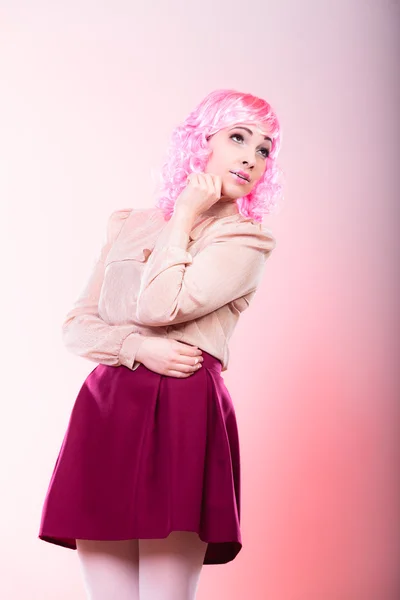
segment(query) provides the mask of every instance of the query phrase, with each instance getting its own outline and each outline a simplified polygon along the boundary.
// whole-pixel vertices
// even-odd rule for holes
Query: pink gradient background
[[[144,3],[122,2],[9,2],[0,2],[0,175],[2,279],[1,308],[2,417],[0,422],[1,500],[0,597],[5,600],[81,600],[85,599],[76,553],[36,540],[44,496],[76,394],[94,364],[66,353],[61,341],[61,322],[84,284],[104,237],[106,220],[112,209],[153,205],[151,170],[159,168],[172,127],[212,88],[231,87],[265,97],[276,108],[284,129],[281,163],[286,175],[286,197],[279,214],[265,218],[277,239],[277,247],[268,262],[265,277],[248,312],[243,315],[231,343],[231,363],[224,377],[236,405],[241,437],[243,480],[243,550],[232,564],[203,568],[198,600],[396,600],[400,595],[399,488],[398,319],[399,287],[395,272],[398,267],[399,77],[399,3],[356,0],[255,3],[203,1],[192,6],[177,1]]]

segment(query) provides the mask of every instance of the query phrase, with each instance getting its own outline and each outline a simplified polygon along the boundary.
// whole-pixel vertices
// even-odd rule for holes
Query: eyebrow
[[[253,132],[249,129],[247,127],[241,126],[237,126],[233,127],[229,130],[236,129],[242,129],[246,131],[251,135],[253,135]],[[264,139],[270,141],[272,145],[272,139],[270,137],[266,136],[265,135]]]

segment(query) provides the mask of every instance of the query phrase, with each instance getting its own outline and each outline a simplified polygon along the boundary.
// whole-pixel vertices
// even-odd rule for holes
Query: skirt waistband
[[[210,369],[220,374],[222,370],[222,362],[217,358],[207,352],[203,350],[202,351],[203,362],[202,364],[209,369]]]

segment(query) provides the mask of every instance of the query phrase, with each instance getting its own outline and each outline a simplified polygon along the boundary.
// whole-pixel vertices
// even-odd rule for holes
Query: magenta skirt
[[[54,467],[44,503],[38,538],[71,549],[76,549],[76,539],[105,540],[146,539],[165,538],[173,531],[194,531],[208,544],[203,564],[223,564],[233,560],[242,548],[240,525],[240,459],[237,423],[233,404],[221,373],[221,362],[203,350],[203,367],[189,378],[182,379],[160,375],[148,369],[142,363],[134,372],[124,366],[115,367],[99,365],[89,374],[82,386],[74,404],[65,436]]]

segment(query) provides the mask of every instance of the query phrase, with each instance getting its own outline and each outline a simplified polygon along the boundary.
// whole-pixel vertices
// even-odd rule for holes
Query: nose
[[[254,168],[255,162],[255,160],[251,160],[243,159],[242,162],[243,166],[247,167],[248,168]]]
[[[243,166],[247,167],[252,169],[255,166],[256,162],[256,155],[251,148],[247,148],[242,150],[244,150],[242,157],[242,162]]]

